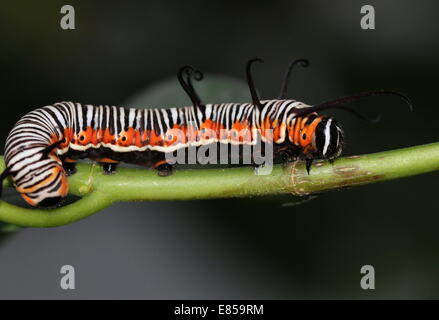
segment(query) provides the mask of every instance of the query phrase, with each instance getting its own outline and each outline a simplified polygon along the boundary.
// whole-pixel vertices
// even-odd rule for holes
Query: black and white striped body
[[[140,163],[131,160],[130,153],[144,153],[147,160],[149,154],[157,154],[170,152],[190,146],[198,146],[214,142],[244,144],[254,144],[259,137],[266,143],[288,144],[297,149],[303,148],[303,143],[294,136],[293,130],[300,131],[311,124],[309,117],[296,117],[296,111],[310,106],[293,100],[262,100],[262,110],[249,103],[208,104],[201,106],[161,109],[139,109],[110,106],[95,106],[69,102],[57,103],[31,111],[18,121],[7,138],[5,149],[5,160],[17,190],[23,195],[28,202],[35,205],[48,198],[65,197],[68,189],[63,163],[68,159],[74,161],[83,157],[89,157],[93,159],[107,158],[111,160]],[[330,134],[334,131],[331,118],[326,124],[319,139],[323,141],[324,155],[331,148],[339,147],[339,140],[336,147]],[[247,137],[241,140],[232,139],[237,129],[251,132]],[[182,130],[187,136],[176,139],[175,130]],[[195,133],[196,139],[188,139],[189,131]],[[275,134],[267,136],[265,130],[272,130]],[[211,132],[207,138],[202,135],[207,130]],[[342,139],[341,129],[334,129],[339,130],[338,139]],[[318,121],[321,117],[314,116],[313,121]],[[315,138],[310,143],[316,145]]]

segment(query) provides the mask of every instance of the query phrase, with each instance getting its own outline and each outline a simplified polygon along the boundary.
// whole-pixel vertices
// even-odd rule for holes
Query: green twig
[[[37,227],[50,227],[63,225],[77,221],[101,210],[116,201],[142,201],[202,199],[269,195],[287,193],[298,196],[400,178],[433,171],[439,169],[439,143],[419,146],[366,155],[337,159],[333,165],[327,162],[315,162],[309,176],[302,162],[296,162],[287,166],[275,165],[270,175],[256,175],[254,170],[248,167],[217,169],[176,170],[170,177],[159,177],[154,170],[120,168],[114,175],[104,175],[97,164],[79,164],[77,173],[69,178],[70,194],[82,196],[77,202],[58,208],[49,210],[21,208],[0,200],[0,221],[22,226]],[[4,186],[12,186],[10,180],[4,182]],[[4,163],[0,160],[0,170],[4,170]]]

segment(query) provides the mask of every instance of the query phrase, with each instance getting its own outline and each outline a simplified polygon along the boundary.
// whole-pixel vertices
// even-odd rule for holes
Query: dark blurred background
[[[191,64],[207,72],[243,78],[245,61],[256,56],[264,58],[266,63],[255,68],[255,77],[263,99],[276,97],[286,64],[295,58],[304,57],[311,60],[311,68],[294,72],[288,96],[311,104],[351,93],[374,89],[392,89],[408,94],[414,102],[416,112],[410,113],[400,99],[378,96],[355,105],[370,116],[382,113],[382,121],[376,125],[366,124],[347,114],[334,112],[348,136],[344,155],[374,152],[438,141],[437,81],[439,72],[438,2],[434,1],[306,1],[212,1],[108,2],[74,1],[70,2],[2,1],[0,8],[0,95],[1,115],[0,138],[2,146],[13,124],[28,111],[61,100],[100,104],[123,104],[146,87],[173,76],[181,65]],[[4,238],[0,244],[0,298],[151,298],[155,299],[236,298],[280,299],[311,298],[439,298],[439,221],[437,195],[439,173],[431,174],[325,194],[301,205],[288,207],[289,196],[262,198],[178,202],[120,203],[76,224],[50,229],[23,229]],[[59,285],[60,267],[71,263],[76,269],[76,291],[62,291]],[[360,287],[360,267],[366,264],[374,265],[376,273],[376,291],[363,291]],[[374,5],[376,12],[376,30],[360,29],[360,7],[365,4]],[[59,25],[63,4],[72,4],[76,11],[76,30],[62,30]]]

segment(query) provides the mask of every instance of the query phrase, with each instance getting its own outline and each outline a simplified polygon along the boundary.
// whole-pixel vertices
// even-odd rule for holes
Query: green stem
[[[305,174],[302,166],[298,166],[296,171],[293,166],[292,176],[294,179],[294,193],[298,195],[310,194],[330,190],[334,190],[342,188],[401,178],[429,172],[439,170],[439,143],[430,144],[366,155],[349,157],[338,160],[332,165],[327,162],[317,163],[310,175]]]
[[[75,222],[101,210],[115,201],[142,201],[202,199],[267,195],[287,193],[298,196],[400,178],[432,171],[439,169],[439,143],[426,145],[366,155],[337,159],[333,165],[327,162],[318,161],[313,166],[309,176],[302,162],[296,162],[287,166],[275,165],[269,175],[257,175],[253,169],[248,167],[215,169],[176,170],[170,177],[159,177],[153,170],[120,168],[115,175],[104,175],[97,164],[78,164],[78,172],[69,178],[70,193],[83,197],[76,202],[63,207],[49,210],[35,209],[24,209],[0,200],[0,220],[21,226],[38,227],[53,227]],[[11,186],[11,180],[4,181],[4,186]],[[0,170],[4,170],[4,163],[0,160]]]

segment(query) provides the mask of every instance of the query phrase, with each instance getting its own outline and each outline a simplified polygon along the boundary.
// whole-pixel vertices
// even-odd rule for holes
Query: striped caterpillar
[[[203,104],[194,89],[191,79],[201,80],[203,74],[189,66],[182,67],[178,74],[178,80],[192,102],[192,106],[166,109],[128,109],[112,106],[97,106],[68,102],[60,102],[31,111],[17,122],[6,140],[5,153],[6,168],[0,177],[1,181],[10,175],[16,189],[27,202],[34,206],[48,207],[58,204],[68,193],[67,176],[75,172],[75,162],[80,159],[88,158],[101,164],[105,173],[113,173],[119,161],[154,167],[162,177],[171,173],[172,167],[166,159],[166,155],[178,149],[215,143],[244,145],[253,144],[257,141],[274,146],[274,155],[282,161],[305,160],[308,174],[314,159],[326,159],[332,161],[339,156],[342,150],[344,135],[342,129],[334,118],[317,114],[322,110],[337,108],[352,112],[360,117],[364,117],[344,104],[367,96],[386,94],[396,95],[404,99],[411,107],[409,99],[404,95],[391,91],[371,91],[341,98],[315,105],[308,105],[298,101],[284,99],[291,71],[295,65],[307,66],[309,61],[302,59],[294,61],[287,70],[278,99],[262,101],[258,97],[251,72],[251,64],[261,59],[253,59],[247,63],[246,74],[252,101],[248,103]],[[172,131],[177,129],[184,134],[177,137]],[[246,132],[234,140],[237,131]],[[211,133],[209,137],[202,136],[207,130]]]

